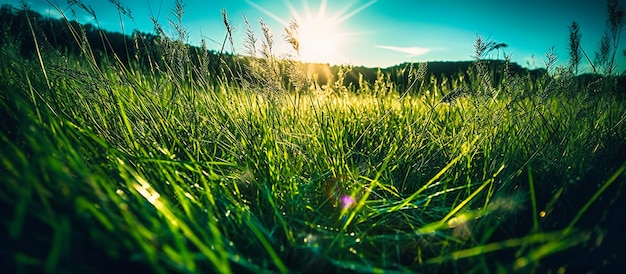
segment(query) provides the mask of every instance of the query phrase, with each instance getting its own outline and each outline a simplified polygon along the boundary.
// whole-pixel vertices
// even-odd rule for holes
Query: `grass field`
[[[91,273],[138,270],[161,273],[180,272],[449,272],[566,272],[615,270],[623,257],[624,171],[626,167],[626,100],[611,88],[610,79],[585,84],[548,66],[546,75],[535,80],[523,75],[488,76],[495,72],[478,54],[469,78],[437,80],[418,68],[408,68],[411,86],[401,89],[382,75],[375,84],[348,89],[340,81],[330,86],[294,89],[295,79],[283,86],[264,83],[251,76],[242,83],[218,81],[215,75],[199,75],[190,63],[153,70],[138,66],[127,67],[116,61],[94,62],[86,45],[84,56],[65,55],[39,45],[33,57],[20,56],[18,43],[4,43],[0,68],[0,147],[1,263],[8,272]],[[273,65],[270,61],[257,60],[261,66]],[[291,63],[293,69],[304,69],[297,63]],[[256,71],[270,79],[267,71]]]

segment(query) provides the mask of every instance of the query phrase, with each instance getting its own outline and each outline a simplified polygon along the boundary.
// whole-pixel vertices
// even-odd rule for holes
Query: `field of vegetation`
[[[205,51],[194,51],[180,39],[161,34],[149,42],[140,34],[128,38],[125,52],[114,51],[104,32],[89,41],[85,26],[61,19],[72,46],[60,47],[42,29],[41,18],[32,11],[3,7],[3,16],[21,14],[24,20],[2,25],[3,29],[22,28],[21,37],[5,35],[1,40],[0,89],[0,264],[7,273],[39,272],[56,273],[103,273],[146,271],[159,273],[368,272],[503,272],[604,272],[623,268],[626,216],[623,188],[626,181],[626,102],[621,79],[612,69],[616,49],[609,48],[607,61],[595,64],[596,74],[581,77],[574,74],[580,60],[569,67],[556,66],[557,57],[548,51],[543,73],[532,75],[506,60],[488,60],[487,55],[502,45],[477,36],[472,66],[451,75],[432,75],[427,63],[409,64],[392,73],[378,70],[375,79],[346,83],[351,66],[340,66],[325,84],[320,83],[306,65],[293,60],[279,60],[270,50],[268,32],[262,33],[257,58],[220,55],[209,58]],[[94,50],[99,42],[106,50]]]

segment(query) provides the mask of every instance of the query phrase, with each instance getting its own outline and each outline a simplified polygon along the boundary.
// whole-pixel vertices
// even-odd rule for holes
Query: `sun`
[[[376,2],[378,0],[372,0],[360,6],[354,7],[357,1],[353,1],[348,5],[335,12],[329,13],[328,0],[321,0],[317,10],[311,9],[308,3],[313,1],[302,0],[298,10],[295,8],[291,1],[285,1],[285,5],[289,8],[290,13],[289,17],[293,19],[298,24],[297,33],[297,38],[299,45],[297,56],[302,62],[311,63],[329,63],[334,64],[345,63],[349,61],[346,55],[350,38],[355,34],[346,30],[345,21]],[[266,14],[279,22],[284,26],[288,26],[289,22],[281,17],[248,0],[247,2],[256,9]]]
[[[325,17],[325,13],[321,12],[313,14],[307,12],[303,17],[296,13],[292,15],[299,25],[297,37],[300,46],[298,54],[302,62],[319,63],[337,62],[343,59],[342,53],[349,35],[342,29],[341,22],[334,18]]]

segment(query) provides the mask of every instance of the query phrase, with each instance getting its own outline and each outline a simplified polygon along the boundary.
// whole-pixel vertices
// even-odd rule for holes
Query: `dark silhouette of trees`
[[[11,43],[16,43],[23,57],[32,57],[36,52],[33,34],[40,46],[40,50],[49,51],[56,51],[65,55],[76,56],[81,56],[91,52],[96,62],[100,63],[105,60],[118,63],[126,67],[135,66],[155,72],[156,67],[165,68],[164,58],[168,53],[163,51],[164,39],[170,39],[153,34],[135,31],[130,35],[126,35],[101,29],[91,24],[81,24],[75,21],[70,21],[46,17],[32,10],[14,8],[10,5],[3,5],[0,9],[0,45]],[[219,64],[235,67],[236,57],[226,53],[219,58],[217,53],[200,47],[186,45],[192,67],[207,66],[201,71],[215,75],[225,72],[219,68]],[[32,22],[30,27],[28,21]],[[231,76],[236,74],[230,72]]]

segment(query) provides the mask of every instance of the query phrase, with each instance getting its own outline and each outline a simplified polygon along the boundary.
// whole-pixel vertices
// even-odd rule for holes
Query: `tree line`
[[[21,55],[26,58],[36,54],[35,37],[41,49],[59,52],[68,56],[79,56],[87,54],[86,49],[91,53],[90,58],[97,63],[105,61],[117,62],[125,66],[151,70],[170,66],[174,59],[187,61],[195,73],[201,72],[210,75],[215,82],[224,81],[239,81],[241,76],[245,74],[253,57],[232,54],[208,49],[204,46],[189,45],[157,34],[135,31],[130,35],[105,30],[91,24],[83,24],[62,18],[58,19],[44,16],[38,12],[5,4],[0,9],[0,46],[13,43],[19,47]],[[375,85],[381,75],[401,89],[406,88],[410,85],[409,67],[415,64],[405,63],[385,68],[374,68],[359,66],[332,66],[328,64],[307,64],[309,68],[315,70],[316,84],[321,86],[331,84],[339,79],[345,87],[353,87],[356,91],[364,85]],[[473,61],[459,61],[457,62],[427,62],[427,78],[437,79],[466,77],[472,67]],[[545,69],[530,70],[505,60],[484,60],[494,74],[492,77],[495,82],[504,77],[503,73],[515,74],[536,79],[546,73]],[[177,42],[180,56],[172,57],[173,51],[164,50],[165,46],[176,46]],[[286,67],[288,60],[284,60],[282,67]]]

